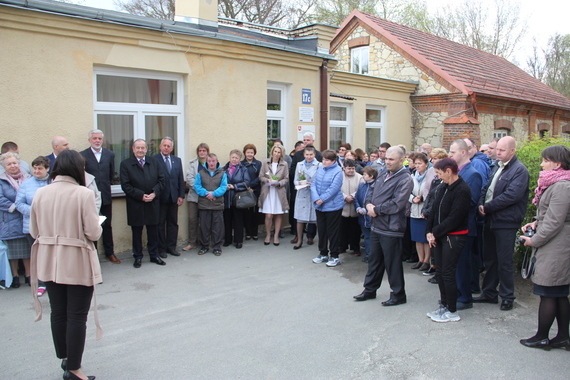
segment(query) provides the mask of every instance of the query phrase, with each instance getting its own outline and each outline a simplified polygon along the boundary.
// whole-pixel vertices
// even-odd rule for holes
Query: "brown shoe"
[[[120,264],[121,262],[114,254],[113,255],[107,256],[108,260],[113,263],[116,264]]]
[[[430,268],[430,264],[428,263],[423,263],[420,267],[419,269],[418,267],[419,271],[423,271],[421,272],[428,270]]]
[[[298,243],[298,238],[297,236],[289,242],[292,244],[294,244]]]
[[[314,243],[313,239],[312,238],[308,238],[307,243],[309,245],[313,245]]]
[[[190,244],[189,244],[183,248],[183,251],[188,251],[195,248],[196,247]]]
[[[417,263],[411,266],[411,269],[418,269],[424,264],[420,261],[417,262]]]

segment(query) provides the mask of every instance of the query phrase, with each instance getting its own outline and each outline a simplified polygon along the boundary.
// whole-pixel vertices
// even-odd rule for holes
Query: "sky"
[[[528,29],[525,37],[521,45],[520,51],[515,54],[514,60],[519,64],[524,64],[526,57],[532,53],[533,37],[537,40],[539,47],[547,47],[548,38],[556,33],[565,34],[570,34],[570,23],[567,18],[570,13],[570,1],[566,0],[510,0],[521,5],[521,16],[528,19]],[[74,2],[84,5],[99,8],[115,10],[114,0],[75,0]],[[457,4],[458,0],[425,0],[431,10],[453,4]],[[495,0],[482,0],[483,3],[491,7]]]

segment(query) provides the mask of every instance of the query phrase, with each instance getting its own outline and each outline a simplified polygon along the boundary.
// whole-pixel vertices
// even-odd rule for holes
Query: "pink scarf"
[[[20,171],[18,174],[12,175],[7,172],[6,171],[6,176],[8,180],[12,187],[16,190],[18,190],[21,183],[28,178],[28,176],[26,172]]]
[[[570,170],[565,170],[560,168],[556,169],[547,171],[541,171],[539,174],[538,185],[535,191],[535,196],[532,202],[534,205],[538,205],[540,199],[545,190],[550,186],[555,183],[559,181],[566,180],[570,180]]]

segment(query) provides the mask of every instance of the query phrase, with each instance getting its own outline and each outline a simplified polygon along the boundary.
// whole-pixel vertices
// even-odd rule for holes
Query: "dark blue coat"
[[[237,192],[246,190],[250,185],[251,181],[248,169],[240,163],[237,167],[231,179],[228,170],[230,163],[229,165],[229,161],[224,167],[224,171],[227,176],[227,183],[233,185],[235,189],[229,189],[225,192],[224,197],[224,208],[231,208],[233,205],[233,199],[236,193]]]
[[[468,227],[469,231],[468,236],[477,236],[477,223],[476,219],[478,203],[483,181],[481,174],[473,167],[471,163],[468,163],[460,170],[459,175],[467,184],[470,188],[471,192],[471,200],[469,208],[469,212]]]
[[[255,196],[259,197],[261,189],[261,185],[259,177],[260,172],[262,164],[261,161],[254,159],[251,163],[244,159],[241,163],[247,170],[251,181],[249,187],[254,190]]]
[[[158,162],[162,169],[164,176],[164,187],[160,195],[160,203],[177,203],[178,198],[184,198],[185,186],[181,159],[173,155],[170,155],[172,166],[170,173],[161,153],[152,156]]]
[[[98,189],[101,193],[102,205],[108,205],[112,204],[111,186],[115,173],[115,153],[103,147],[99,163],[90,147],[80,152],[80,153],[85,159],[85,171],[94,176]]]

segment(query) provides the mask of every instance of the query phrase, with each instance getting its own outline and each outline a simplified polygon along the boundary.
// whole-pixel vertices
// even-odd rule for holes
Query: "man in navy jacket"
[[[161,140],[160,149],[161,153],[157,154],[153,157],[160,165],[164,174],[165,184],[160,196],[160,213],[158,229],[159,237],[159,253],[161,257],[166,258],[168,253],[174,256],[180,256],[176,249],[178,234],[178,208],[184,203],[184,194],[185,188],[182,163],[180,158],[172,155],[174,145],[172,137],[166,137]]]
[[[528,201],[529,187],[529,174],[527,168],[516,158],[516,140],[509,135],[499,140],[496,149],[498,161],[489,176],[487,185],[483,188],[479,202],[479,212],[485,216],[483,261],[486,271],[482,286],[482,295],[472,301],[478,303],[498,303],[498,296],[502,298],[501,310],[511,310],[514,302],[514,279],[513,256],[516,234],[525,216]]]

